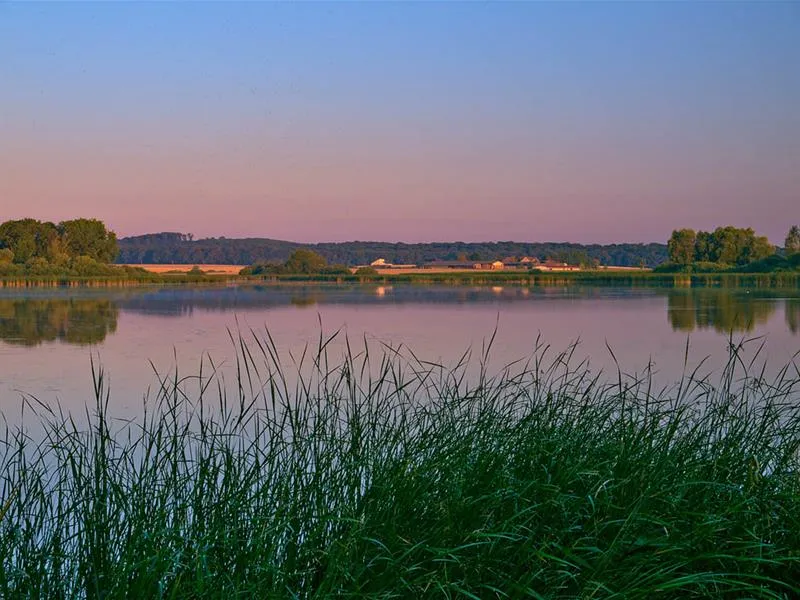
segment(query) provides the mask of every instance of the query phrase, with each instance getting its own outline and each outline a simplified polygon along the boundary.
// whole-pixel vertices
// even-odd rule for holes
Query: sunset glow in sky
[[[780,244],[789,226],[800,221],[800,2],[608,3],[172,3],[0,3],[0,221],[27,216],[54,221],[81,216],[99,217],[122,236],[161,231],[193,232],[196,237],[267,237],[307,242],[357,240],[408,241],[493,240],[603,242],[665,241],[674,227],[712,229],[719,225],[750,226]]]

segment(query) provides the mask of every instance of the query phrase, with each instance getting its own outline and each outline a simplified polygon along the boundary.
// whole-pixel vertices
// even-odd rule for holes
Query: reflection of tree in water
[[[789,329],[792,333],[800,333],[800,298],[787,298],[785,301],[785,313],[787,325]]]
[[[315,305],[318,301],[318,297],[312,294],[310,295],[302,295],[292,296],[290,299],[290,303],[295,306],[300,307],[306,307]]]
[[[703,329],[712,327],[720,333],[752,331],[756,325],[766,323],[775,309],[775,301],[770,299],[710,289],[700,289],[696,290],[671,290],[668,295],[668,317],[673,330],[691,331],[696,328]]]
[[[119,308],[113,301],[106,299],[28,299],[0,299],[0,339],[8,343],[31,346],[55,340],[78,345],[86,345],[102,342],[108,334],[116,331]]]
[[[673,330],[688,331],[694,331],[696,324],[694,305],[692,295],[688,293],[670,292],[668,296],[668,317]]]

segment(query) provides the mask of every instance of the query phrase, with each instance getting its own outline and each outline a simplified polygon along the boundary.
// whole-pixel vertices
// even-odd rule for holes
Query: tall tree
[[[294,251],[285,264],[286,271],[290,273],[295,273],[308,274],[321,272],[327,264],[326,259],[317,253],[311,250],[302,248]]]
[[[113,262],[118,252],[116,234],[112,231],[108,231],[104,223],[96,219],[85,219],[84,218],[61,222],[58,227],[65,247],[71,256],[87,256],[100,262]]]
[[[719,227],[712,233],[712,241],[713,253],[716,257],[716,262],[732,265],[737,263],[737,260],[740,254],[740,249],[742,238],[738,229],[730,226]]]
[[[49,222],[41,222],[31,218],[4,222],[0,226],[0,248],[9,248],[13,253],[15,262],[24,263],[34,258],[48,258],[49,251],[53,243],[58,237],[58,232],[55,225]]]
[[[745,249],[745,253],[742,259],[747,263],[761,260],[775,254],[775,247],[771,244],[766,236],[754,236],[748,240],[748,244]]]
[[[800,252],[800,227],[794,225],[789,230],[785,239],[785,243],[784,244],[786,255],[789,256]]]
[[[724,264],[741,266],[767,257],[774,253],[774,248],[765,236],[756,236],[752,228],[737,228],[730,226],[717,228],[711,235],[709,256],[713,257],[713,261]]]
[[[695,261],[702,262],[716,262],[718,258],[715,251],[715,247],[713,238],[713,234],[705,231],[698,231],[696,236],[695,249]]]
[[[670,261],[677,264],[688,265],[693,262],[695,254],[695,249],[696,235],[694,230],[689,229],[674,230],[668,244],[668,253]]]

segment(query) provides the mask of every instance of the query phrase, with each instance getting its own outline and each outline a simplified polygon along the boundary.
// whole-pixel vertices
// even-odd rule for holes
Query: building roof
[[[474,264],[485,264],[486,261],[454,261],[438,260],[425,263],[425,266],[432,267],[453,267],[474,268]]]

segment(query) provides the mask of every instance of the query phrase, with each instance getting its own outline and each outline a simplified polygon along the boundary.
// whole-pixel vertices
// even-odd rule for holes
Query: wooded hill
[[[387,262],[420,264],[437,260],[492,260],[512,256],[534,256],[541,259],[554,259],[576,264],[593,264],[627,266],[655,266],[667,260],[667,245],[658,243],[636,244],[585,245],[572,243],[554,243],[486,242],[476,243],[454,242],[420,243],[398,243],[363,241],[309,244],[263,238],[230,239],[222,238],[193,239],[192,235],[172,232],[120,238],[117,262],[131,264],[236,264],[247,265],[263,262],[283,262],[297,248],[309,248],[320,254],[331,264],[363,265],[383,257]]]

